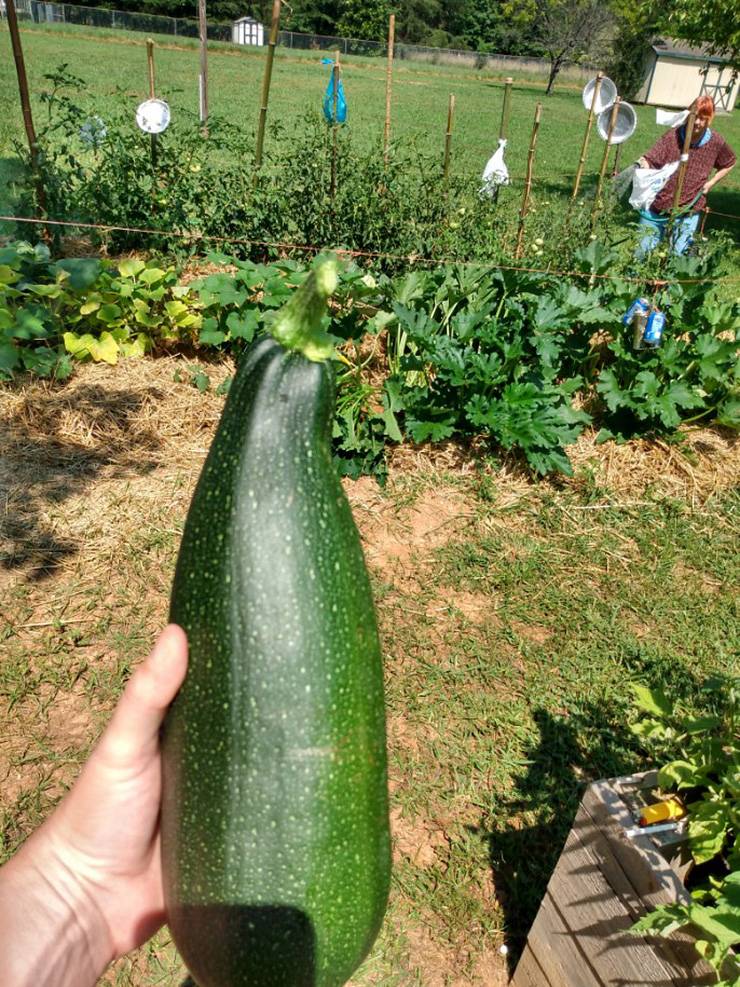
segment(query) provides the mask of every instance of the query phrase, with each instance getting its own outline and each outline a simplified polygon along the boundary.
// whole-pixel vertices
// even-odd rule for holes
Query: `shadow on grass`
[[[732,235],[736,240],[740,239],[740,191],[718,185],[709,193],[708,202],[710,209],[706,222],[705,229],[710,230],[723,229]]]
[[[509,965],[512,972],[520,955],[551,876],[573,823],[585,786],[595,780],[635,773],[647,767],[646,759],[628,725],[629,705],[629,682],[639,680],[652,687],[659,686],[678,696],[698,695],[699,683],[686,669],[657,657],[653,658],[635,650],[625,671],[624,703],[611,698],[583,705],[568,716],[555,715],[543,707],[533,712],[540,738],[524,755],[527,767],[523,773],[513,777],[513,796],[496,810],[497,822],[485,835],[497,896],[504,912]]]
[[[58,533],[53,515],[59,507],[83,492],[103,470],[111,478],[148,473],[158,464],[153,452],[162,445],[154,428],[130,428],[145,403],[163,396],[156,387],[114,390],[88,384],[75,386],[74,391],[52,385],[42,394],[32,392],[9,404],[0,429],[0,495],[6,507],[0,520],[0,569],[23,570],[28,581],[39,581],[50,575],[84,546],[84,525],[73,526],[81,532],[78,538]]]

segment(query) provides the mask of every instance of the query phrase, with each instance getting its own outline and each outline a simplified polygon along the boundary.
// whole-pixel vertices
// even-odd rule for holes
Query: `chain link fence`
[[[199,38],[198,20],[80,6],[36,0],[15,0],[19,19],[37,23],[68,24],[106,29],[117,29],[178,37]],[[551,64],[545,59],[402,44],[395,44],[394,55],[395,59],[503,72],[519,72],[547,76]],[[285,48],[306,51],[338,51],[344,55],[386,57],[387,43],[367,40],[284,31],[279,34],[279,44]],[[232,43],[236,37],[233,24],[207,22],[208,40]],[[561,73],[562,77],[585,81],[593,76],[596,67],[587,65],[565,67]],[[5,0],[0,0],[0,18],[5,16]],[[263,33],[266,43],[269,31],[266,27]]]

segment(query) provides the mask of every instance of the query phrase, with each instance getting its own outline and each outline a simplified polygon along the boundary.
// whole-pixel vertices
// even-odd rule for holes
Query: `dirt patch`
[[[685,590],[711,595],[719,591],[722,587],[722,582],[712,578],[706,573],[695,569],[678,560],[673,567],[673,577],[678,586]]]
[[[499,623],[493,615],[495,608],[495,600],[487,594],[450,589],[448,594],[449,606],[460,612],[471,623],[478,624],[484,621]]]
[[[362,536],[369,565],[381,571],[401,569],[412,560],[418,563],[458,533],[475,516],[469,498],[452,487],[422,488],[409,504],[399,509],[395,507],[391,498],[384,496],[373,479],[365,477],[347,486],[348,495]]]
[[[436,865],[443,871],[446,869],[445,859],[449,848],[449,838],[446,833],[435,825],[435,821],[420,819],[409,819],[404,816],[400,808],[396,808],[391,811],[391,830],[393,841],[394,859],[399,860],[404,858],[417,867],[424,869]]]
[[[517,634],[525,639],[534,643],[542,645],[548,642],[552,636],[552,629],[545,626],[534,624],[529,624],[519,621],[512,621],[512,627]]]
[[[434,926],[417,926],[408,927],[407,934],[410,958],[418,958],[418,967],[423,977],[423,987],[506,987],[509,981],[504,958],[494,952],[479,954],[471,958],[469,951],[462,942],[451,956],[448,944],[438,942],[434,932]]]

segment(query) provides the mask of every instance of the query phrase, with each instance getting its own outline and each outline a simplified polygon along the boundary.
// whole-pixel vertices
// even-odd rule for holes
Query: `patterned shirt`
[[[720,170],[735,164],[736,156],[725,140],[713,130],[709,139],[702,146],[694,145],[690,147],[681,197],[679,205],[684,206],[691,202],[709,178],[714,169]],[[684,127],[668,130],[644,156],[651,167],[659,168],[679,159],[683,149]],[[672,208],[674,194],[678,179],[678,169],[657,196],[651,206],[651,212],[669,212]],[[706,197],[702,194],[692,208],[693,212],[700,211],[706,203]]]

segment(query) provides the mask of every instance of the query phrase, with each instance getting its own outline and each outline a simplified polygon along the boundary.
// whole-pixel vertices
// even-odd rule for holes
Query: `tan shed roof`
[[[670,38],[656,38],[651,46],[658,55],[665,55],[676,58],[684,58],[688,60],[716,63],[726,63],[729,59],[720,53],[709,51],[710,46],[706,44],[699,46],[693,46],[679,40]]]

